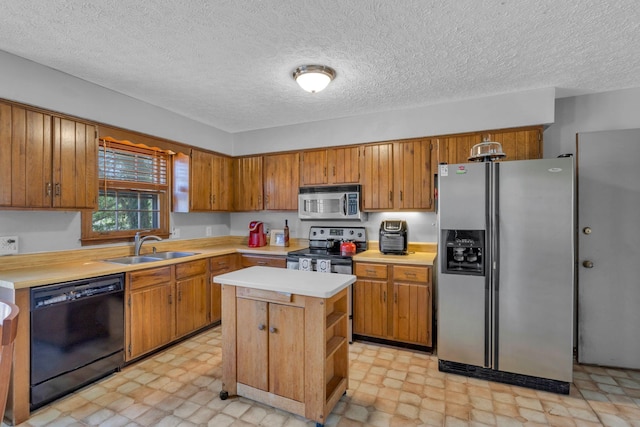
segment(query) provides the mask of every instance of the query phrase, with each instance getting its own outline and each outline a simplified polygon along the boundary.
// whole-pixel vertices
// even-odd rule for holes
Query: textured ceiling
[[[640,87],[640,4],[635,0],[283,0],[0,0],[0,49],[230,132],[235,132],[398,109],[546,87],[558,87],[557,97],[636,87]],[[338,72],[335,81],[324,91],[315,95],[303,92],[290,77],[296,66],[315,63],[332,66]]]

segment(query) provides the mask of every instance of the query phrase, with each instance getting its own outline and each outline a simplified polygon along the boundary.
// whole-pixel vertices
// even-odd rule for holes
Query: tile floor
[[[640,426],[640,372],[576,365],[570,395],[566,396],[441,373],[437,370],[437,358],[427,354],[357,342],[350,346],[350,385],[347,395],[342,397],[325,425],[345,427],[350,426],[531,426],[542,425],[565,426]],[[146,359],[33,413],[29,421],[19,426],[171,426],[311,426],[316,425],[304,419],[243,398],[220,400],[221,376],[221,332],[219,326]]]

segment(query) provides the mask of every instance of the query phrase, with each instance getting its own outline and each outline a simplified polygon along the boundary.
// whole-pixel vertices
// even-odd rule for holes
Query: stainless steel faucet
[[[135,235],[134,242],[134,253],[135,257],[140,255],[140,250],[143,243],[147,240],[151,239],[159,241],[163,240],[159,237],[154,235],[150,235],[142,237],[140,235],[141,232],[137,232]]]

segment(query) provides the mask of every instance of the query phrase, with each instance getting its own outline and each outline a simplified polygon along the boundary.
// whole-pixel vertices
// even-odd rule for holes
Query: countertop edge
[[[338,274],[333,274],[329,275],[333,283],[326,284],[332,288],[320,290],[316,284],[307,282],[299,283],[301,282],[290,283],[290,281],[295,280],[302,276],[311,275],[316,279],[319,273],[270,267],[254,266],[212,277],[214,282],[224,285],[237,286],[283,293],[300,295],[325,299],[330,298],[338,293],[356,281],[356,275]]]

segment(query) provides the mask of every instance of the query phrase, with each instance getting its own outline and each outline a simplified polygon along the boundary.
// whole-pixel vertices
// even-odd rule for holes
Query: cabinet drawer
[[[382,279],[387,279],[387,266],[382,264],[356,263],[355,270],[356,276],[360,277],[364,277]]]
[[[210,269],[212,273],[217,272],[226,272],[231,270],[234,264],[233,259],[233,255],[224,255],[220,256],[214,257],[210,259]]]
[[[429,280],[428,268],[424,267],[414,266],[401,266],[397,265],[393,267],[393,276],[394,280],[412,281],[419,282],[428,282]]]
[[[238,286],[236,289],[236,297],[239,298],[250,299],[275,303],[281,303],[287,305],[291,305],[300,307],[304,307],[306,304],[306,297],[296,294],[286,293]]]
[[[181,279],[192,276],[205,274],[207,270],[207,260],[198,260],[177,264],[176,267],[176,279],[180,280]]]
[[[171,281],[171,265],[166,267],[137,271],[128,273],[129,285],[131,290],[143,288],[149,286],[165,283]]]
[[[272,256],[273,257],[265,256],[260,256],[242,255],[242,267],[261,266],[268,266],[275,267],[286,268],[286,258],[282,257]]]

